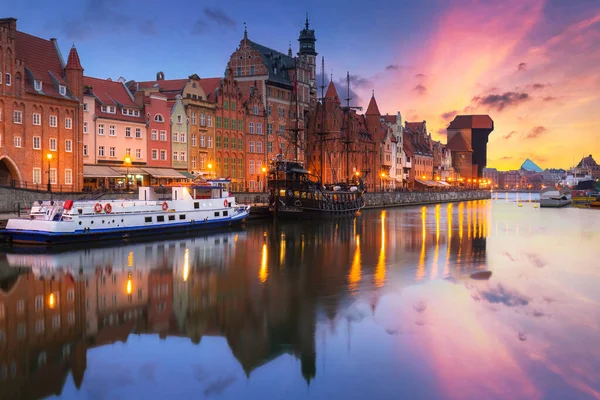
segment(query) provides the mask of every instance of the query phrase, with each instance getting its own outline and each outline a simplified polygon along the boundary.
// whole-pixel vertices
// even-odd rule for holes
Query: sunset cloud
[[[537,126],[533,128],[526,136],[527,139],[531,139],[536,138],[544,134],[547,130],[548,129],[543,126]]]
[[[419,84],[414,87],[413,92],[414,90],[417,94],[422,95],[426,94],[427,90],[427,89],[424,85],[420,84]]]
[[[500,95],[493,94],[481,97],[477,96],[473,98],[473,102],[480,106],[487,107],[492,110],[501,111],[507,107],[516,106],[530,99],[529,95],[527,93],[513,92],[506,92]]]
[[[523,71],[527,69],[527,64],[523,62],[519,63],[517,67],[518,71]]]
[[[507,140],[509,139],[516,134],[516,131],[510,131],[512,132],[507,133],[509,134],[503,135],[503,139]]]
[[[455,117],[458,113],[458,111],[457,110],[454,110],[446,112],[441,115],[442,119],[447,120],[449,120]]]

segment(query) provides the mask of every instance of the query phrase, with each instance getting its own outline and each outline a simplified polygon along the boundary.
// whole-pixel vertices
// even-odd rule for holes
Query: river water
[[[0,399],[141,399],[158,398],[285,399],[600,399],[600,278],[598,254],[600,239],[600,211],[580,209],[538,209],[532,195],[493,194],[492,200],[366,211],[353,220],[293,223],[251,222],[242,230],[217,232],[203,236],[96,248],[90,247],[50,253],[0,255]],[[491,271],[490,279],[473,279],[479,271]]]

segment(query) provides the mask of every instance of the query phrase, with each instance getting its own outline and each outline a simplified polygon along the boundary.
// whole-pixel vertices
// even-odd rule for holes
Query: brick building
[[[263,102],[258,90],[254,90],[244,103],[244,107],[246,123],[246,152],[245,156],[246,160],[246,190],[253,192],[255,191],[260,192],[266,190],[266,183],[268,164],[267,154],[273,153],[272,144],[273,130],[272,124],[265,123],[266,119]]]
[[[407,146],[412,155],[411,160],[412,167],[409,170],[410,187],[415,187],[415,183],[423,185],[425,181],[432,181],[434,178],[434,154],[432,148],[432,144],[431,135],[427,132],[426,121],[421,122],[405,122],[404,137],[405,142],[410,142]]]
[[[55,39],[47,40],[17,31],[17,21],[13,18],[0,19],[0,184],[44,189],[50,179],[52,190],[65,191],[80,191],[83,184],[83,168],[81,135],[83,123],[80,103],[83,97],[83,70],[75,47],[71,48],[66,65]]]
[[[494,129],[494,121],[487,115],[457,115],[447,128],[447,142],[449,146],[452,142],[452,147],[456,148],[459,156],[455,162],[453,155],[453,162],[456,168],[465,180],[475,178],[479,178],[483,177],[483,168],[485,168],[487,163],[487,148],[488,138],[490,134]],[[462,136],[462,139],[455,139],[456,136]],[[471,164],[470,172],[468,167],[469,161]]]

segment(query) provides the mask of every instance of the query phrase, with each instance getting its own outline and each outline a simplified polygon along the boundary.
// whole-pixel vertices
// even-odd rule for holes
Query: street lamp
[[[126,164],[126,190],[129,191],[130,187],[129,182],[129,167],[131,163],[131,158],[128,154],[124,159],[124,163]]]
[[[381,191],[383,191],[384,185],[384,179],[386,175],[386,174],[382,172],[381,175]]]
[[[267,181],[267,177],[266,172],[267,172],[267,168],[263,166],[261,169],[262,172],[265,176],[265,182],[263,188],[263,192],[266,192]]]
[[[50,171],[51,161],[53,157],[53,154],[51,153],[47,153],[46,158],[47,156],[48,164],[48,178],[47,191],[50,192],[51,192],[51,176]]]
[[[207,165],[209,172],[209,179],[213,178],[212,177],[212,170],[213,166],[212,163],[210,163]]]

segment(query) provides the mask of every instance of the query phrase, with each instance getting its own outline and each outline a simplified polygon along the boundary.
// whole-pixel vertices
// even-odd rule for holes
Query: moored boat
[[[49,245],[82,241],[131,238],[175,232],[179,233],[194,230],[207,230],[212,228],[232,226],[243,223],[249,214],[250,206],[237,204],[234,197],[230,195],[226,184],[218,184],[205,183],[196,185],[165,187],[140,187],[138,199],[98,201],[81,200],[47,201],[38,201],[32,206],[28,219],[10,219],[2,233],[4,237],[9,243],[22,244],[38,244]]]
[[[562,207],[571,204],[572,200],[571,195],[571,190],[568,188],[561,188],[559,189],[555,187],[549,186],[541,190],[540,195],[540,207]]]

